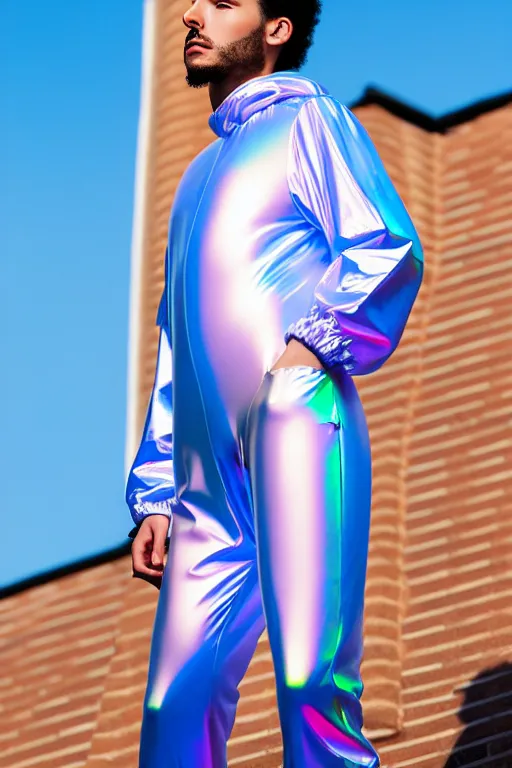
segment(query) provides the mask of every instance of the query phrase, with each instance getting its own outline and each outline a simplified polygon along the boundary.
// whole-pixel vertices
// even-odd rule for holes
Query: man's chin
[[[217,83],[222,81],[226,75],[224,68],[216,66],[204,65],[189,65],[185,67],[187,72],[185,80],[190,87],[201,88],[213,83]]]

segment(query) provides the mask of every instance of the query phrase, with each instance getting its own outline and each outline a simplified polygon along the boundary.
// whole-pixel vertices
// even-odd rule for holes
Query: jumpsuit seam
[[[201,205],[202,203],[220,155],[224,145],[224,141],[220,140],[219,148],[211,168],[197,204],[193,219],[191,224],[183,261],[183,287],[184,299],[186,302],[187,294],[186,290],[187,284],[187,266],[190,244]],[[188,313],[185,313],[184,316],[188,345],[191,359],[194,370],[197,377],[197,373],[194,362],[188,327]]]
[[[339,460],[340,494],[340,546],[341,550],[340,567],[341,572],[339,577],[341,583],[344,564],[344,534],[343,530],[345,514],[344,505],[344,486],[346,478],[344,468],[343,424],[340,417],[337,430],[337,445]],[[343,623],[343,616],[344,588],[340,589],[340,600],[338,622],[338,640],[330,664],[330,675],[336,695],[338,695],[338,688],[334,679],[334,668],[336,661],[343,639],[344,630]],[[334,390],[333,394],[336,410],[339,417],[337,398],[342,395]],[[333,387],[335,388],[334,382]]]

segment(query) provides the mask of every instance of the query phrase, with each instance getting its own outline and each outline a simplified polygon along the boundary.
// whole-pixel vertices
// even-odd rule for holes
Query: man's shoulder
[[[370,155],[375,156],[376,152],[366,128],[356,115],[347,105],[330,93],[325,93],[306,97],[296,114],[292,127],[292,146],[298,148],[300,152],[311,153],[314,146],[319,154],[343,156],[348,164],[363,151],[362,146]]]
[[[306,94],[300,101],[299,107],[297,115],[307,119],[308,115],[315,113],[322,116],[340,119],[349,121],[355,118],[354,114],[347,105],[331,93],[325,92],[317,94]]]
[[[362,125],[357,117],[345,104],[331,93],[309,94],[300,100],[292,125],[291,136],[296,140],[301,136],[303,141],[308,137],[315,139],[327,136],[332,136],[335,142],[351,141],[354,136],[362,134]]]

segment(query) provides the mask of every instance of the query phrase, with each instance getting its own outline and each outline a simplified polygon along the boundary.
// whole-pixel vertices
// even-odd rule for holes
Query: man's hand
[[[159,589],[161,588],[164,566],[165,541],[167,537],[169,526],[169,517],[162,514],[151,514],[144,519],[132,545],[132,561],[133,577],[145,580]]]

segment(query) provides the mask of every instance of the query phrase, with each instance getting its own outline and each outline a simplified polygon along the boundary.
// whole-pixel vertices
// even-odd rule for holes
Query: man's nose
[[[183,18],[183,22],[188,28],[192,28],[199,29],[203,26],[203,18],[202,18],[198,2],[194,2],[192,6],[184,13]]]

